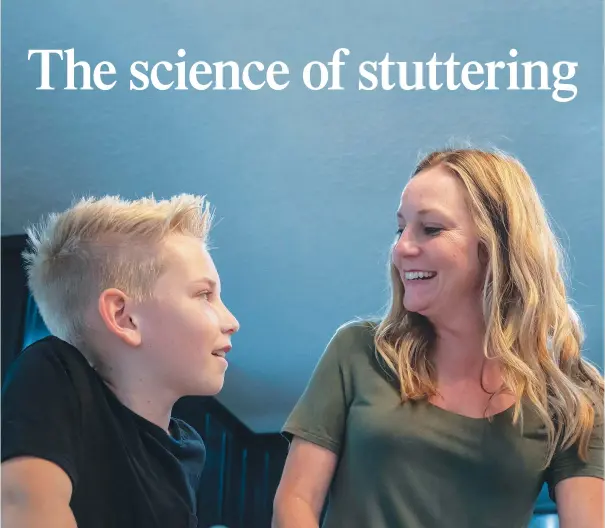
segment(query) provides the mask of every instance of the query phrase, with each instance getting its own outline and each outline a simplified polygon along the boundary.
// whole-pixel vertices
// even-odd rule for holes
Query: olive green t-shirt
[[[603,426],[595,428],[588,463],[581,462],[575,449],[557,452],[548,469],[542,469],[546,448],[546,431],[530,405],[523,405],[523,424],[512,425],[512,408],[496,415],[491,420],[470,418],[444,410],[425,401],[401,404],[396,382],[381,366],[377,358],[373,341],[374,324],[366,322],[354,322],[341,327],[335,334],[319,362],[305,391],[286,422],[282,432],[289,438],[295,435],[328,449],[339,457],[331,488],[323,528],[520,528],[528,526],[538,494],[546,481],[552,498],[556,484],[567,477],[588,476],[603,478]]]

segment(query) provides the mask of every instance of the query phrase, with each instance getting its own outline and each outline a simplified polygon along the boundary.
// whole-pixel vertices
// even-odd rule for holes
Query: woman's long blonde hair
[[[489,258],[483,292],[483,311],[486,327],[484,351],[486,357],[500,360],[503,374],[503,389],[515,394],[514,423],[522,416],[522,398],[528,397],[548,430],[547,466],[557,449],[577,444],[581,458],[586,459],[590,435],[597,419],[602,420],[604,387],[603,379],[598,370],[581,357],[583,334],[579,319],[568,303],[562,270],[562,250],[550,227],[544,207],[531,179],[522,165],[515,159],[502,153],[468,149],[436,151],[420,161],[413,175],[433,167],[442,166],[460,178],[468,192],[469,204],[480,240]],[[397,270],[391,262],[390,269],[392,293],[391,305],[377,329],[375,337],[376,350],[398,378],[402,401],[426,398],[436,394],[434,370],[429,353],[435,341],[435,333],[429,320],[418,314],[406,311],[403,305],[404,287]]]

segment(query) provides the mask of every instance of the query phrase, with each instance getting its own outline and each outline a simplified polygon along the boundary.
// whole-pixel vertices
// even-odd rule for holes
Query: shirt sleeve
[[[577,444],[555,453],[548,469],[547,469],[545,478],[548,485],[550,499],[555,501],[555,488],[558,483],[567,478],[582,476],[594,477],[604,479],[604,430],[602,420],[593,429],[589,442],[587,461],[582,461],[579,455]]]
[[[24,351],[13,363],[8,371],[2,388],[1,417],[1,462],[17,457],[24,456],[36,457],[55,463],[66,472],[75,488],[77,481],[76,455],[81,431],[81,416],[79,399],[66,360],[55,352],[49,342],[42,341],[35,344]]]
[[[344,326],[337,331],[328,344],[314,370],[309,382],[282,429],[284,436],[289,440],[296,436],[325,448],[338,455],[341,447],[345,429],[346,419],[351,397],[347,362],[342,359],[346,358],[351,339],[351,329]]]

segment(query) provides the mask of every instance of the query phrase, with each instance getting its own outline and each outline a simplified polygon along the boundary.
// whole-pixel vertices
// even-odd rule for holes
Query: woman
[[[380,528],[523,527],[530,522],[536,497],[545,481],[558,506],[561,528],[603,527],[603,379],[597,370],[580,357],[582,336],[578,318],[568,306],[560,266],[559,248],[530,177],[518,161],[501,154],[467,149],[436,152],[423,159],[403,192],[397,215],[399,228],[391,253],[392,300],[389,312],[379,323],[356,322],[340,327],[328,346],[309,384],[283,429],[293,439],[274,504],[274,528],[317,528],[328,489],[330,493],[324,528]]]

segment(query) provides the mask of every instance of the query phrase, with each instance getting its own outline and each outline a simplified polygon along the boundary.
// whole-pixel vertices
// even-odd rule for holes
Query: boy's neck
[[[172,410],[174,403],[173,398],[162,394],[157,388],[152,391],[148,390],[144,383],[143,379],[136,380],[134,388],[131,384],[112,381],[101,375],[105,383],[123,405],[139,416],[163,429],[166,433],[170,435],[169,427]]]
[[[100,353],[96,347],[79,343],[78,348],[98,374],[106,385],[123,405],[139,416],[163,429],[168,435],[172,408],[178,399],[172,392],[161,388],[148,374],[142,371],[139,365],[124,363],[119,364],[111,359],[105,354]]]

